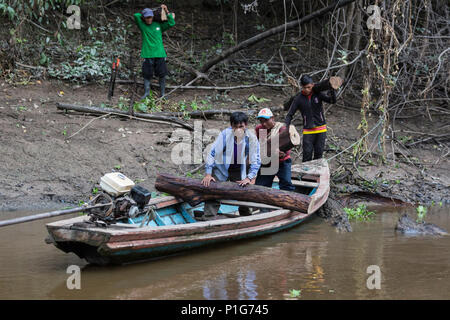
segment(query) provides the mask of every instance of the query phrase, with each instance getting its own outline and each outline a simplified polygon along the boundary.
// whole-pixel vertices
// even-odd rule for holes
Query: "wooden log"
[[[234,182],[212,182],[209,187],[203,186],[200,180],[174,176],[167,174],[158,174],[155,183],[155,187],[158,191],[165,192],[182,199],[187,202],[192,206],[195,206],[202,202],[209,200],[233,200],[262,203],[274,206],[302,212],[307,212],[311,198],[309,196],[302,194],[253,185],[249,185],[242,187]]]
[[[285,152],[300,144],[301,140],[301,137],[293,125],[289,125],[289,130],[282,131],[278,136],[279,136],[279,150]]]
[[[272,142],[274,139],[278,139],[278,150],[285,152],[300,144],[301,142],[301,137],[300,135],[293,125],[289,125],[289,130],[285,130],[280,133],[275,134],[270,136],[266,144],[261,137],[260,138],[261,150],[266,150],[266,157],[261,153],[261,160],[263,164],[267,164],[270,160],[269,159],[271,156]],[[263,147],[265,143],[267,147]],[[277,154],[278,159],[278,151]]]
[[[211,109],[207,110],[198,111],[176,112],[157,112],[152,114],[156,115],[160,115],[172,117],[181,117],[188,116],[194,118],[200,118],[218,115],[230,115],[235,112],[243,112],[250,116],[256,113],[256,110],[246,109],[227,110],[225,109]]]
[[[126,116],[130,117],[129,113],[127,112],[110,108],[101,108],[93,106],[81,106],[61,103],[57,103],[57,108],[61,110],[69,110],[81,112],[85,113],[102,114],[112,114],[122,116]],[[177,118],[163,115],[156,115],[140,113],[134,113],[134,118],[140,118],[150,120],[154,120],[166,122],[179,126],[183,127],[191,131],[194,130],[192,126],[181,120]]]
[[[324,91],[326,91],[332,89],[337,90],[342,85],[343,81],[343,79],[339,77],[332,77],[328,79],[327,79],[315,84],[313,88],[313,91],[317,93]]]
[[[332,89],[336,90],[339,89],[343,82],[342,78],[335,76],[337,77],[332,77],[328,79],[326,79],[318,83],[315,83],[313,88],[313,92],[318,93]],[[287,112],[290,108],[294,100],[301,92],[291,96],[290,98],[283,103],[283,110]]]
[[[166,89],[176,89],[176,88],[184,90],[186,89],[197,90],[209,90],[226,91],[240,89],[245,89],[252,88],[260,86],[264,87],[279,88],[281,89],[289,85],[281,84],[259,83],[255,83],[255,84],[228,86],[223,87],[219,86],[198,86],[186,85],[180,86],[166,85]],[[133,80],[116,80],[116,83],[125,85],[128,84],[134,84]],[[142,86],[144,85],[143,81],[137,81],[138,85]],[[152,83],[151,86],[159,87],[159,83]],[[195,72],[194,68],[191,72]]]

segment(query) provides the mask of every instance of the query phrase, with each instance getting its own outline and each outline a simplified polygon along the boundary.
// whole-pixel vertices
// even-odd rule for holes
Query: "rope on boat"
[[[143,227],[145,223],[147,226],[149,222],[156,219],[156,215],[155,208],[152,204],[148,209],[146,214],[143,219],[139,227]]]

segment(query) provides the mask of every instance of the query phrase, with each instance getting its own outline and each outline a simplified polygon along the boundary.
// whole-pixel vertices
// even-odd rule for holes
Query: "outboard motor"
[[[100,204],[112,204],[103,208],[94,209],[89,212],[89,216],[91,217],[91,222],[95,222],[99,226],[104,226],[115,223],[119,220],[130,218],[134,218],[141,214],[145,214],[149,211],[148,204],[151,198],[151,192],[140,186],[136,186],[134,182],[121,173],[117,172],[107,174],[101,178],[100,186],[104,192],[100,193],[89,202],[93,205]]]

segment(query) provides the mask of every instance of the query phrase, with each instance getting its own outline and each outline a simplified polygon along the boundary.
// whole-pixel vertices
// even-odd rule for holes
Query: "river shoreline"
[[[129,120],[111,116],[99,119],[87,114],[58,111],[55,103],[64,102],[92,105],[101,105],[107,94],[107,87],[93,84],[79,87],[56,81],[43,81],[26,87],[14,86],[0,80],[0,123],[2,130],[0,137],[1,160],[0,211],[59,209],[85,202],[99,189],[99,179],[108,172],[119,171],[149,190],[154,191],[154,183],[157,173],[164,172],[182,176],[199,165],[175,164],[171,158],[176,142],[170,140],[176,127],[168,125]],[[356,168],[351,162],[351,151],[344,150],[358,139],[359,112],[350,111],[339,101],[326,112],[328,129],[327,144],[324,157],[330,158],[331,184],[338,194],[347,195],[366,193],[378,194],[413,204],[450,204],[450,166],[445,145],[438,143],[423,143],[402,151],[407,158],[393,150],[387,150],[387,161],[381,161],[377,149],[372,152],[372,160],[360,162]],[[287,96],[282,90],[262,87],[248,89],[230,91],[226,99],[213,100],[210,92],[195,91],[175,92],[168,103],[177,104],[181,101],[207,99],[214,108],[236,109],[243,105],[251,94],[261,97],[271,97],[270,101],[252,107],[256,108],[281,106]],[[229,125],[229,116],[218,116],[207,119],[184,119],[191,124],[200,120],[203,129],[223,129]],[[420,131],[421,127],[430,125],[418,118],[416,129],[411,127],[411,121],[407,125],[407,129]],[[301,163],[301,153],[299,149],[292,152],[293,163]],[[283,121],[286,112],[275,112],[276,120]],[[254,117],[250,117],[249,127],[253,128],[256,124]],[[192,178],[202,178],[203,171],[192,174]],[[126,92],[127,86],[118,85],[118,92]],[[292,123],[300,128],[299,118]],[[392,154],[396,154],[395,163],[392,159]],[[404,130],[398,122],[399,131]],[[439,125],[438,118],[433,125]],[[376,120],[370,118],[371,125]]]

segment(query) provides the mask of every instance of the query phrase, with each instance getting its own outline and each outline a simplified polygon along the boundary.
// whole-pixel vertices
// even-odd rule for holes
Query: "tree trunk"
[[[331,11],[336,9],[348,5],[356,0],[343,0],[336,3],[330,5],[306,16],[301,19],[292,21],[287,23],[270,29],[240,43],[236,46],[224,51],[219,55],[205,63],[201,71],[201,72],[205,73],[212,67],[225,59],[236,52],[255,44],[269,37],[293,28],[297,26],[313,20],[313,19],[321,16]]]
[[[174,196],[182,199],[187,202],[192,206],[198,205],[200,203],[209,200],[235,200],[255,202],[276,206],[296,211],[307,212],[309,207],[310,197],[302,194],[253,185],[248,185],[244,187],[240,187],[236,182],[212,182],[209,187],[203,186],[200,180],[174,176],[167,174],[158,174],[155,184],[155,188],[159,191],[168,193]]]

